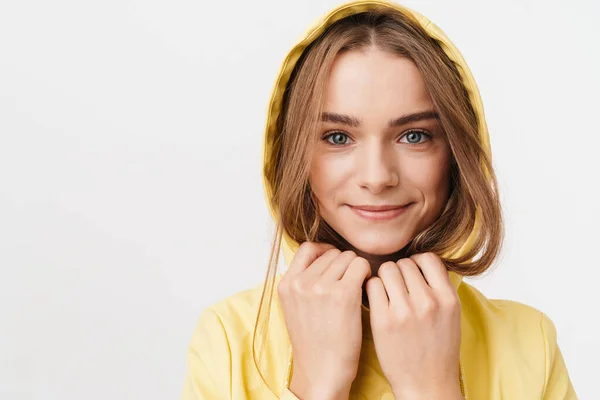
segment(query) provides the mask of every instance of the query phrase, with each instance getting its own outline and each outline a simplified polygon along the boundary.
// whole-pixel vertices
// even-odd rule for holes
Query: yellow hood
[[[441,29],[418,12],[397,3],[381,0],[372,0],[368,1],[355,1],[342,4],[315,21],[296,42],[285,58],[281,66],[280,71],[272,91],[268,109],[265,131],[263,139],[263,183],[266,200],[272,217],[276,218],[272,201],[272,188],[267,177],[275,166],[274,155],[275,157],[274,145],[277,136],[276,121],[281,111],[283,96],[288,81],[298,59],[307,46],[319,36],[330,25],[336,21],[347,16],[363,12],[381,5],[392,7],[414,17],[422,26],[430,36],[440,41],[442,47],[451,60],[455,62],[467,89],[479,122],[479,135],[482,146],[491,159],[491,151],[489,137],[480,94],[474,79],[462,55]],[[289,265],[299,245],[284,232],[282,246],[285,264]],[[455,249],[452,253],[443,255],[456,257],[460,256],[473,244],[479,224],[477,217],[472,233],[460,249]],[[451,271],[450,276],[456,282],[462,278]]]

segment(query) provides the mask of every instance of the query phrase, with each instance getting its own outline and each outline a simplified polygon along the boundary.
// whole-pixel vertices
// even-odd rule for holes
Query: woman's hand
[[[432,253],[424,253],[400,260],[396,263],[390,262],[383,263],[378,271],[378,277],[369,278],[366,286],[371,312],[371,327],[376,350],[381,367],[392,388],[396,399],[462,399],[459,380],[460,328],[460,304],[458,296],[449,278],[445,265],[439,257]]]
[[[294,358],[294,369],[290,390],[302,399],[348,399],[351,385],[357,373],[362,343],[362,320],[361,307],[363,282],[372,274],[368,261],[351,251],[342,252],[331,245],[306,242],[300,246],[288,270],[282,278],[278,286],[278,293],[288,333],[291,341]]]

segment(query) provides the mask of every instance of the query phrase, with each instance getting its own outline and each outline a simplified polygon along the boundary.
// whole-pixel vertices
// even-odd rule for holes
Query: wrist
[[[423,388],[413,389],[405,387],[396,389],[391,388],[395,399],[418,400],[464,400],[464,397],[458,385],[453,385],[451,386],[443,387],[438,389],[434,388]]]
[[[306,389],[297,387],[290,385],[289,389],[298,399],[303,400],[348,400],[350,395],[350,390],[333,390],[327,387],[314,387]]]
[[[345,385],[337,386],[330,383],[320,384],[316,384],[310,383],[296,376],[293,376],[288,389],[297,397],[301,400],[348,400],[350,393],[350,385]]]

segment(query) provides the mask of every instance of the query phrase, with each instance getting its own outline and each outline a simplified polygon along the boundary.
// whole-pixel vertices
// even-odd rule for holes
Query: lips
[[[350,206],[351,210],[361,217],[370,220],[389,220],[397,217],[404,213],[409,207],[413,203],[409,203],[404,205],[364,205]]]
[[[406,206],[409,204],[405,204],[403,205],[362,205],[350,206],[352,207],[359,210],[369,211],[373,211],[375,212],[380,211],[384,211],[395,210]]]

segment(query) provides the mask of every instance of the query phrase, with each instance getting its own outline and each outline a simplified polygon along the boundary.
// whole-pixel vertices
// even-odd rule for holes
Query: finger
[[[308,241],[301,244],[294,257],[287,271],[287,274],[292,275],[297,274],[307,269],[313,262],[327,251],[335,247],[330,244],[324,243],[308,242]]]
[[[363,283],[367,278],[371,276],[372,272],[369,262],[365,259],[361,257],[355,257],[350,263],[343,276],[341,280],[352,287],[358,287],[362,288]]]
[[[366,285],[366,290],[369,302],[370,309],[378,309],[380,310],[389,308],[389,301],[384,284],[381,278],[377,276],[375,276],[368,279]]]
[[[333,248],[328,250],[318,258],[305,270],[304,274],[304,278],[310,281],[314,281],[320,278],[320,277],[330,266],[333,261],[342,253],[338,248]]]
[[[331,282],[340,280],[343,276],[350,264],[357,256],[353,251],[345,251],[335,258],[326,270],[321,276],[324,281]]]
[[[399,269],[403,277],[405,284],[407,290],[410,296],[414,297],[423,294],[427,293],[430,289],[425,279],[416,263],[412,259],[408,258],[403,258],[396,263],[399,267]]]
[[[410,259],[414,261],[423,273],[427,283],[432,289],[439,290],[447,288],[452,285],[445,265],[439,256],[431,252],[427,253],[422,253],[411,256]]]
[[[399,304],[406,301],[408,297],[408,293],[404,279],[398,265],[392,261],[388,261],[381,265],[378,271],[378,275],[383,284],[388,297],[392,303]]]

